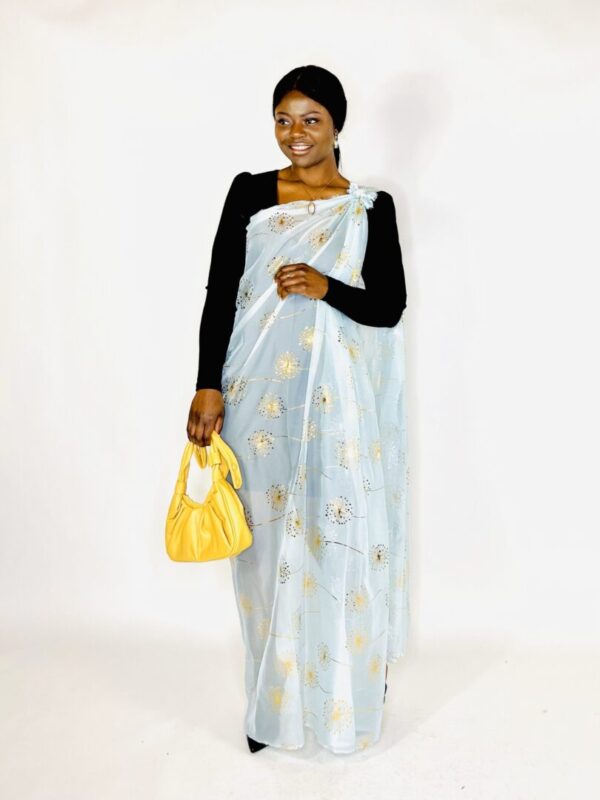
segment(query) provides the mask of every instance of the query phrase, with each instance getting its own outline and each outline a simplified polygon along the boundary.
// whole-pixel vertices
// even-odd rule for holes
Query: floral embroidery
[[[363,583],[358,589],[350,589],[346,594],[345,603],[347,608],[352,611],[359,613],[363,613],[369,605],[369,597],[366,588]]]
[[[323,228],[314,232],[309,238],[309,243],[313,250],[317,250],[329,241],[331,235],[328,229]]]
[[[258,405],[258,411],[262,416],[273,419],[281,417],[285,410],[285,404],[282,397],[272,392],[266,392],[261,398]]]
[[[238,377],[226,379],[223,384],[223,398],[225,404],[232,405],[238,405],[245,396],[247,388],[247,379],[243,377],[239,376]]]
[[[336,443],[336,455],[338,465],[348,469],[354,466],[358,463],[360,456],[358,439],[355,438],[350,440],[343,440]]]
[[[299,344],[304,350],[309,351],[312,347],[314,339],[315,327],[313,326],[306,326],[301,332],[299,336]]]
[[[284,509],[286,505],[288,496],[288,490],[286,484],[279,484],[271,486],[267,493],[267,498],[272,508],[279,510]]]
[[[325,514],[330,520],[339,524],[345,524],[352,517],[352,505],[346,497],[340,496],[326,504],[326,509]]]
[[[326,541],[319,527],[317,526],[313,526],[309,529],[308,536],[308,544],[309,550],[317,561],[320,562],[325,552],[326,545]]]
[[[286,708],[290,700],[289,694],[281,687],[275,686],[268,689],[268,697],[272,708],[277,711],[280,712]]]
[[[279,356],[276,362],[275,369],[277,375],[282,378],[287,379],[294,377],[297,375],[300,368],[300,363],[297,357],[292,352],[286,351]]]
[[[261,330],[270,328],[277,318],[277,314],[274,310],[273,312],[266,312],[261,318],[259,322],[259,326]]]
[[[236,307],[243,309],[247,308],[251,301],[254,291],[254,285],[248,278],[242,277],[239,284],[236,300]]]
[[[248,438],[252,454],[257,454],[265,456],[273,450],[274,440],[273,434],[265,430],[257,430],[251,434]]]
[[[368,642],[368,637],[366,631],[362,628],[355,628],[349,634],[346,641],[346,647],[354,655],[360,654],[365,648]]]
[[[286,533],[293,537],[297,536],[303,532],[303,524],[301,516],[296,510],[293,510],[286,515]]]
[[[316,688],[318,685],[318,677],[317,670],[314,664],[309,662],[305,665],[304,674],[304,681],[305,685],[311,688]]]
[[[379,544],[377,545],[373,545],[370,549],[370,564],[372,569],[377,570],[383,570],[387,566],[389,561],[388,548],[383,544]]]
[[[269,217],[268,222],[270,230],[276,233],[282,233],[294,227],[296,223],[296,218],[289,214],[284,212],[278,212]]]
[[[333,393],[329,385],[320,385],[313,390],[312,399],[312,403],[318,408],[325,413],[329,413],[332,409],[334,400]]]
[[[341,699],[327,698],[324,703],[323,710],[324,721],[327,728],[334,733],[339,734],[345,729],[349,727],[353,719],[353,713],[351,705],[345,700]]]

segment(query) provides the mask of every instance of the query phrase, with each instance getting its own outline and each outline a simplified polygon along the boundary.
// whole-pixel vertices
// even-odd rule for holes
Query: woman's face
[[[334,138],[333,120],[328,110],[316,101],[296,90],[287,93],[276,106],[274,115],[276,136],[280,149],[291,160],[292,164],[301,167],[307,167],[321,161],[325,158],[334,158],[333,150]],[[292,145],[297,145],[295,150]]]

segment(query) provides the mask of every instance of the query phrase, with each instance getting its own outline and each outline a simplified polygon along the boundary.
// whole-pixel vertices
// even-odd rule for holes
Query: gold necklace
[[[310,200],[307,209],[309,214],[315,214],[316,208],[314,201],[316,199],[327,199],[325,198],[319,198],[313,197],[308,190],[307,185],[303,181],[299,180],[298,182],[302,183],[303,186],[311,199]],[[321,187],[321,190],[328,187],[331,183],[337,176],[337,172],[329,182]]]

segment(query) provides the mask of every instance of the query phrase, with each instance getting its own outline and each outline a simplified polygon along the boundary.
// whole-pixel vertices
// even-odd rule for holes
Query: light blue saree
[[[316,201],[316,213],[309,214],[305,200],[279,204],[256,212],[248,223],[245,270],[239,284],[235,320],[222,374],[225,414],[221,435],[236,453],[244,482],[239,492],[254,539],[251,547],[230,560],[246,655],[245,682],[248,704],[245,719],[246,734],[257,740],[284,749],[298,749],[305,744],[305,727],[312,728],[319,743],[335,753],[350,753],[373,744],[381,737],[385,666],[405,653],[409,614],[408,585],[407,485],[408,481],[403,318],[393,329],[360,325],[325,302],[293,293],[280,300],[272,275],[284,264],[303,262],[348,284],[364,288],[361,272],[367,241],[368,214],[378,192],[352,183],[345,194]]]

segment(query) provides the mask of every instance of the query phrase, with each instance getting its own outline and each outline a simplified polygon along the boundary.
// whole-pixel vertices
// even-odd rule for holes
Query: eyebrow
[[[321,114],[321,112],[316,110],[312,111],[310,111],[303,114],[299,116],[307,116],[313,114]],[[288,112],[281,111],[277,111],[276,114],[284,114],[288,116],[292,116],[286,113]]]

